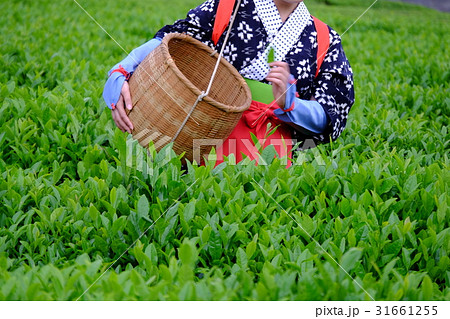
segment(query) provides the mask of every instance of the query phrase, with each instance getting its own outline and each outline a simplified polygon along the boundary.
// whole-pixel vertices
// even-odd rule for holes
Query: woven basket
[[[218,57],[210,47],[186,35],[173,33],[165,36],[161,44],[145,58],[129,80],[130,90],[134,109],[128,114],[134,126],[133,136],[142,146],[147,147],[151,140],[158,151],[173,140],[173,150],[178,154],[185,152],[185,157],[192,162],[193,156],[193,139],[226,139],[236,125],[244,111],[248,109],[251,103],[251,94],[247,85],[236,69],[232,65],[222,58],[214,81],[209,94],[200,101],[174,141],[174,137],[201,93],[206,91]],[[201,156],[206,155],[211,149],[212,145],[201,148]]]

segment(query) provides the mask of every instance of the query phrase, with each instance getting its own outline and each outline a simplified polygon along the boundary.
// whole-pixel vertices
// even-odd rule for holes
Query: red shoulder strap
[[[220,0],[216,14],[212,37],[212,41],[214,42],[214,45],[217,45],[218,41],[228,25],[230,20],[235,2],[235,0]]]
[[[318,50],[317,51],[317,64],[316,77],[318,76],[320,69],[330,45],[329,40],[329,29],[327,25],[326,24],[315,17],[313,17],[314,22],[317,33]]]

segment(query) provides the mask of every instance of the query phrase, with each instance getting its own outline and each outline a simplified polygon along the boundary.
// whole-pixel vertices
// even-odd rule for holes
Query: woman
[[[330,28],[326,28],[329,39],[329,46],[320,69],[317,67],[318,49],[318,35],[314,21],[302,0],[242,0],[228,41],[225,46],[224,57],[236,68],[249,84],[252,93],[253,103],[249,110],[245,112],[234,130],[218,151],[218,162],[223,161],[223,155],[235,154],[237,162],[242,160],[243,156],[248,156],[252,159],[257,158],[257,148],[250,143],[252,133],[261,140],[268,136],[267,124],[276,129],[265,142],[264,146],[272,143],[280,156],[289,155],[293,139],[299,142],[312,139],[317,143],[325,143],[336,139],[345,127],[349,111],[354,101],[353,76],[351,68],[343,50],[339,35]],[[126,80],[148,53],[157,47],[166,34],[176,32],[185,33],[220,51],[226,34],[218,33],[214,27],[219,0],[208,0],[196,8],[189,11],[187,17],[161,29],[151,41],[132,51],[128,57],[118,64],[109,72],[110,76],[105,86],[104,97],[107,104],[112,110],[112,116],[116,124],[121,130],[131,133],[133,126],[126,114],[125,107],[131,110],[132,106],[128,84]],[[275,62],[268,63],[267,59],[271,50],[275,51]]]

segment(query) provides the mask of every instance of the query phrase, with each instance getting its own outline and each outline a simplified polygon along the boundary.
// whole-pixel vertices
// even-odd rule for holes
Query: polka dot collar
[[[275,61],[283,61],[286,55],[294,46],[298,41],[304,29],[308,24],[311,19],[310,13],[302,1],[291,14],[284,24],[283,23],[277,8],[273,0],[254,0],[255,7],[268,36],[266,49],[262,51],[259,54],[245,69],[241,70],[241,74],[246,77],[257,80],[262,80],[266,77],[270,70],[267,61],[268,52],[272,47],[275,48]]]

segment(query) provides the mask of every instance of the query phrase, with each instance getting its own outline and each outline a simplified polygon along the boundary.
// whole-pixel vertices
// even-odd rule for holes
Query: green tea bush
[[[446,300],[450,299],[449,164],[450,66],[445,53],[450,44],[448,14],[404,4],[380,1],[347,32],[348,27],[372,3],[363,1],[330,1],[331,6],[312,1],[307,2],[311,12],[331,25],[342,35],[343,43],[354,70],[357,101],[351,112],[348,128],[336,142],[302,152],[293,166],[286,170],[281,160],[272,158],[270,147],[263,155],[268,165],[255,166],[251,163],[196,166],[188,164],[187,173],[183,174],[180,160],[169,146],[158,153],[150,147],[150,158],[143,167],[132,155],[145,154],[140,146],[115,127],[101,97],[107,70],[126,55],[74,2],[10,1],[0,3],[1,11],[10,13],[1,17],[0,88],[0,300],[372,300]],[[199,0],[179,1],[169,9],[163,1],[133,1],[124,2],[78,1],[127,51],[146,41],[162,26],[184,16],[188,8],[199,4]]]

